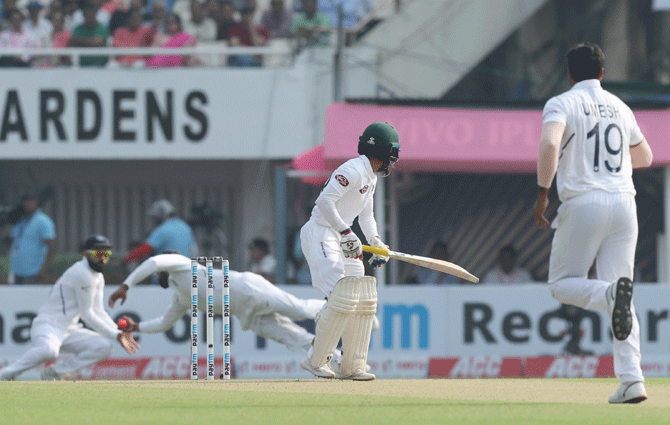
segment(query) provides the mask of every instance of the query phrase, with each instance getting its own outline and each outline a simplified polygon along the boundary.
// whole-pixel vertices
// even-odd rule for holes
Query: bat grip
[[[377,247],[372,247],[367,245],[363,245],[363,251],[374,254],[384,256],[389,256],[389,251],[385,249]]]

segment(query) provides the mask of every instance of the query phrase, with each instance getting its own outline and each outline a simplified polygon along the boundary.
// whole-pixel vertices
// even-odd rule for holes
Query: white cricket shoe
[[[40,379],[44,381],[56,381],[61,380],[61,376],[57,374],[54,369],[53,366],[47,366],[40,374]]]
[[[606,294],[611,324],[611,328],[614,336],[617,340],[623,341],[628,337],[632,329],[633,324],[631,310],[633,284],[630,279],[623,277],[616,282],[611,284],[608,288]]]
[[[370,381],[376,379],[375,375],[366,371],[363,371],[359,369],[355,370],[351,375],[343,375],[341,372],[341,366],[338,362],[335,365],[335,377],[338,379],[347,380],[366,381]],[[367,365],[366,369],[369,369],[369,365]]]
[[[621,383],[618,389],[609,398],[609,403],[615,404],[616,403],[627,403],[632,404],[639,403],[647,399],[647,394],[642,381],[638,381],[631,383]]]
[[[311,366],[310,355],[303,360],[301,364],[302,368],[308,371],[314,375],[322,378],[331,379],[335,377],[335,373],[331,370],[328,364],[323,365],[318,367]]]

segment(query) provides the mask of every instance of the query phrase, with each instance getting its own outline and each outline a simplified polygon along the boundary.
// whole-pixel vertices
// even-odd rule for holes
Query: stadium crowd
[[[110,0],[1,0],[0,8],[0,49],[16,48],[115,47],[122,48],[145,47],[180,47],[211,46],[252,47],[271,46],[276,39],[280,43],[292,40],[297,48],[309,45],[330,45],[332,30],[338,26],[338,6],[342,5],[344,29],[352,30],[375,10],[375,0]],[[157,67],[200,66],[209,64],[207,57],[155,56],[125,55],[110,59],[106,56],[82,56],[80,66],[117,67]],[[53,67],[71,65],[68,56],[34,57],[29,55],[7,56],[0,57],[0,67]],[[239,66],[263,66],[262,57],[251,55],[231,55],[220,65]],[[365,28],[369,29],[369,18]]]

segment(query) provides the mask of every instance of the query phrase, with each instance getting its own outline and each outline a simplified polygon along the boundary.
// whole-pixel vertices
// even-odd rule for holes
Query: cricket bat
[[[455,264],[442,260],[397,252],[381,248],[363,245],[363,251],[374,254],[385,256],[416,265],[449,274],[466,280],[475,283],[479,283],[479,278],[473,275],[463,268]]]

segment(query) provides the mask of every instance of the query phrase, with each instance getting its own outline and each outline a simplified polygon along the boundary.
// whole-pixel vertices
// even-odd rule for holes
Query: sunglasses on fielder
[[[112,252],[111,250],[88,250],[87,253],[92,256],[99,259],[105,258],[109,258],[111,256]]]

